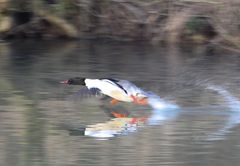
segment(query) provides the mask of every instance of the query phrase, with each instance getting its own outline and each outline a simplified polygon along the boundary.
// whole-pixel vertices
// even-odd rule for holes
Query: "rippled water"
[[[240,55],[234,54],[210,52],[203,47],[187,48],[181,48],[162,46],[151,46],[144,43],[128,43],[104,41],[83,41],[79,42],[49,41],[40,42],[34,41],[19,41],[0,44],[0,165],[9,166],[25,166],[44,165],[59,166],[98,165],[102,166],[123,165],[170,165],[180,165],[184,166],[197,165],[236,165],[240,163],[240,92],[239,88],[240,78]],[[60,81],[75,76],[95,78],[104,77],[113,77],[129,80],[145,90],[154,92],[158,96],[156,101],[152,101],[152,106],[139,106],[127,103],[120,103],[114,106],[109,104],[109,99],[95,98],[91,97],[81,98],[76,93],[80,87],[76,86],[64,86],[59,84]],[[114,118],[114,113],[125,116]]]

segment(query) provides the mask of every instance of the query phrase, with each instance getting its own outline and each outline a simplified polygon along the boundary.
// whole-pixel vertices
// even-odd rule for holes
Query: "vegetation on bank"
[[[188,41],[198,43],[212,42],[213,43],[222,43],[229,46],[240,47],[240,0],[146,0],[35,0],[31,1],[23,0],[0,0],[0,38],[26,38],[31,37],[42,38],[56,38],[60,37],[79,38],[110,38],[118,40],[147,40],[155,42],[166,41],[173,43]]]

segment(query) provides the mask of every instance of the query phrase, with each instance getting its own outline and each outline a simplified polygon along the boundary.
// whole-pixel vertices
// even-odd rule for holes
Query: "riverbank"
[[[240,2],[237,0],[181,0],[174,1],[168,0],[151,0],[147,1],[139,0],[81,0],[77,1],[73,0],[63,0],[59,1],[51,0],[39,1],[37,0],[30,2],[22,0],[20,1],[0,0],[0,38],[4,39],[19,38],[44,38],[42,39],[69,38],[79,39],[86,38],[109,38],[115,40],[137,41],[142,40],[149,41],[153,43],[165,42],[178,44],[184,42],[195,43],[199,44],[206,43],[218,44],[235,49],[240,49],[240,39],[239,35],[240,31],[239,25],[240,11]]]

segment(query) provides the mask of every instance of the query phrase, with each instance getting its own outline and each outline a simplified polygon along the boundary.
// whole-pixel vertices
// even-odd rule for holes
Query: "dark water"
[[[95,165],[106,166],[119,165],[134,165],[138,166],[153,165],[177,165],[186,166],[197,165],[201,166],[206,165],[216,166],[225,165],[239,165],[240,161],[240,91],[239,87],[240,79],[240,55],[236,54],[218,53],[210,52],[202,47],[190,48],[181,48],[152,46],[142,43],[123,43],[104,41],[63,42],[52,42],[20,41],[22,42],[0,43],[0,166],[62,166]],[[146,90],[154,92],[161,97],[162,108],[154,108],[125,103],[120,103],[114,106],[110,105],[108,100],[87,97],[83,99],[76,95],[79,87],[63,86],[57,82],[73,76],[80,76],[93,78],[104,77],[115,77],[129,80]],[[129,116],[122,118],[113,118],[112,111]],[[171,107],[170,103],[177,107]]]

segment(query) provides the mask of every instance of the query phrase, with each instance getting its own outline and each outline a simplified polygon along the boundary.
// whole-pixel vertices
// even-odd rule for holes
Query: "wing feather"
[[[103,96],[103,94],[102,94],[100,89],[96,88],[92,88],[88,89],[87,87],[85,87],[81,88],[78,92],[77,91],[75,95],[81,98],[94,97]]]
[[[105,78],[101,80],[105,80],[112,84],[117,86],[121,89],[127,94],[128,94],[126,89],[120,84],[119,83],[120,80],[115,79],[111,78]]]

